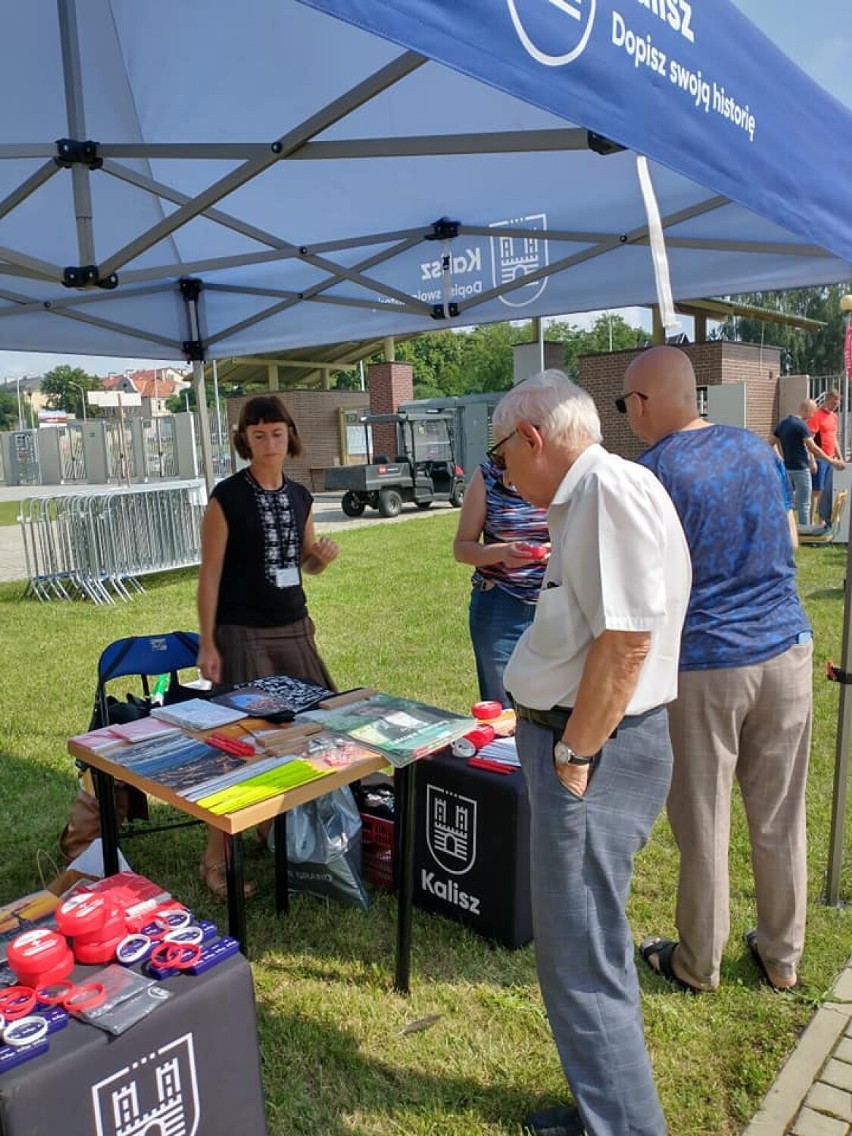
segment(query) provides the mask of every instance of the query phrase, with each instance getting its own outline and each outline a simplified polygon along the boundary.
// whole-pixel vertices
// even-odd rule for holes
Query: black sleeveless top
[[[211,494],[222,509],[229,529],[219,589],[216,623],[253,627],[276,627],[301,620],[307,616],[306,598],[302,587],[300,566],[306,522],[314,499],[304,486],[285,478],[282,489],[264,490],[245,468],[216,485]],[[299,583],[281,585],[282,572],[292,577],[294,569]]]

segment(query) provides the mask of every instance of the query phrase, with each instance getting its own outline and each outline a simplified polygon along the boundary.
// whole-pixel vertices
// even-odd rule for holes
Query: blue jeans
[[[469,612],[469,629],[475,656],[480,699],[497,701],[504,706],[511,705],[503,685],[503,672],[520,634],[533,622],[536,608],[534,603],[526,603],[511,596],[501,588],[496,586],[486,591],[472,590]]]
[[[794,505],[798,526],[810,526],[811,501],[811,475],[809,469],[801,470],[792,470],[788,469],[787,474],[793,488],[794,496]]]
[[[644,846],[667,797],[673,762],[665,706],[643,714],[624,718],[596,761],[584,797],[578,797],[563,786],[553,766],[554,732],[520,719],[515,739],[529,795],[531,822],[531,896],[537,970],[543,999],[564,1072],[588,1136],[665,1136],[666,1131],[645,1043],[633,943],[626,910],[636,852]]]

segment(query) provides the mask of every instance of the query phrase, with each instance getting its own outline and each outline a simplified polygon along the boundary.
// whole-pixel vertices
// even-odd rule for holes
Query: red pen
[[[250,756],[254,755],[256,751],[253,745],[247,742],[219,733],[213,733],[206,736],[204,740],[208,744],[222,751],[232,755],[243,756]]]
[[[508,765],[506,763],[486,758],[476,756],[468,759],[467,765],[472,767],[479,768],[502,774],[509,774],[513,772],[516,767]]]

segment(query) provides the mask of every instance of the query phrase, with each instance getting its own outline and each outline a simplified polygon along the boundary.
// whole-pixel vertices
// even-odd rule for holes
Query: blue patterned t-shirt
[[[784,467],[766,442],[747,430],[716,424],[705,428],[673,433],[649,448],[638,461],[654,472],[670,494],[680,518],[691,551],[693,583],[681,647],[680,669],[684,671],[748,666],[773,658],[793,645],[811,629],[797,596],[792,548],[783,487]]]

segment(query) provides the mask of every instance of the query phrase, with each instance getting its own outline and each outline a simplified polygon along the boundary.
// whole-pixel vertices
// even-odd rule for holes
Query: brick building
[[[712,401],[708,388],[729,384],[745,384],[745,421],[732,424],[743,425],[768,441],[779,418],[779,393],[780,349],[773,347],[718,340],[681,347],[693,362],[699,391],[699,406],[706,414],[708,401]],[[610,354],[582,356],[578,364],[578,383],[593,396],[600,413],[604,443],[608,449],[625,457],[634,458],[645,448],[631,433],[626,416],[619,414],[612,401],[621,393],[624,373],[629,364],[642,351],[624,351]],[[710,417],[717,421],[725,420],[719,415],[714,415],[711,408]]]

